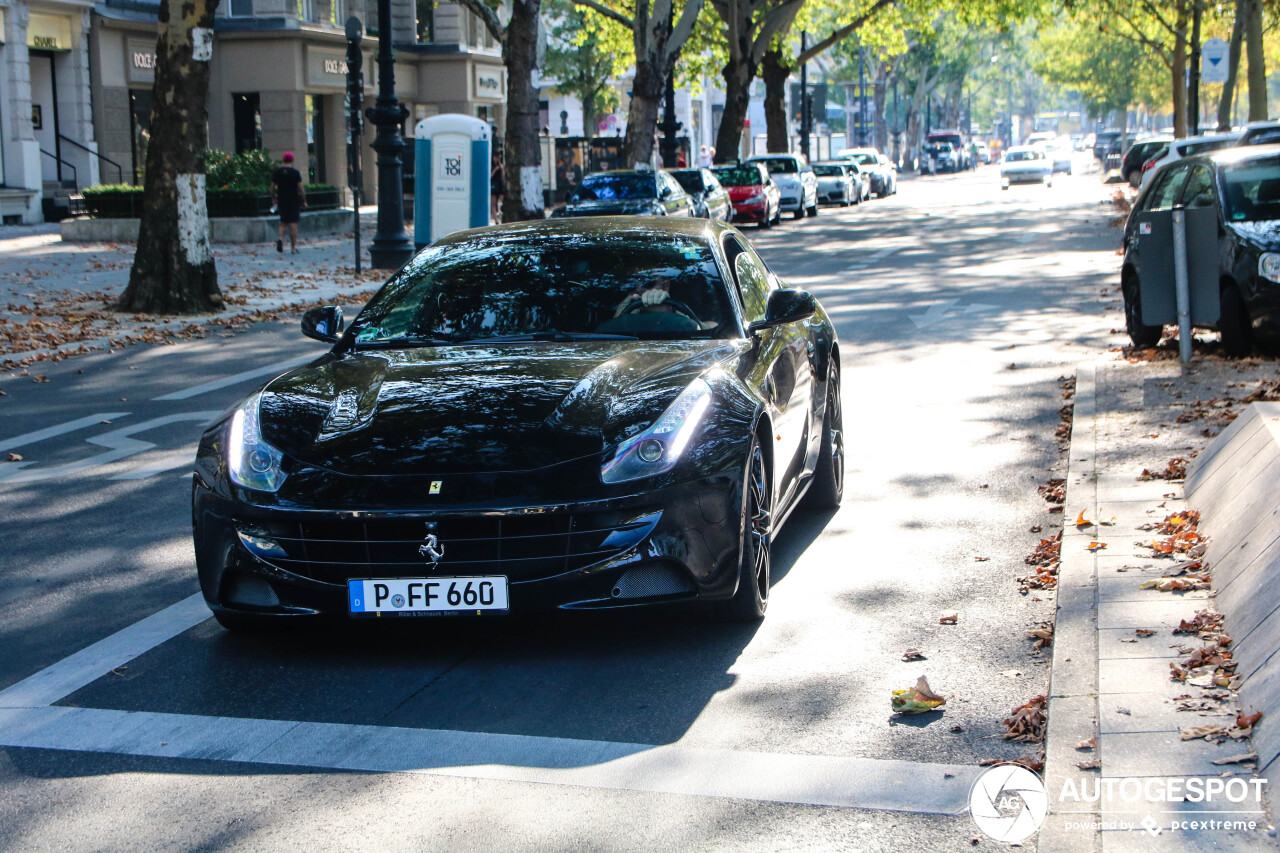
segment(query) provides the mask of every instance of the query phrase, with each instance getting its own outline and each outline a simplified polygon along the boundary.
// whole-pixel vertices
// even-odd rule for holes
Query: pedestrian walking
[[[291,152],[285,152],[282,157],[282,165],[273,172],[271,180],[271,197],[273,208],[279,212],[278,238],[276,244],[277,252],[282,254],[285,225],[289,226],[291,253],[297,254],[298,226],[301,210],[306,207],[305,187],[300,173],[293,165],[295,155]]]
[[[713,163],[712,153],[708,150],[708,146],[702,145],[699,152],[698,163],[699,167],[706,168],[710,168]]]

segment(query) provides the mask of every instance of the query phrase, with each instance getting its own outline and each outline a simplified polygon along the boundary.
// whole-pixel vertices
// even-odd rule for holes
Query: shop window
[[[416,41],[421,44],[433,43],[434,39],[434,0],[416,0],[415,4],[416,14]]]
[[[329,7],[329,23],[336,26],[341,26],[345,24],[344,3],[340,0],[330,0]]]
[[[235,149],[237,154],[252,150],[262,149],[262,134],[260,100],[259,92],[251,93],[233,93],[233,120],[235,139]]]
[[[324,96],[305,95],[305,112],[307,143],[307,174],[309,183],[326,183],[325,164],[325,139]]]
[[[314,21],[314,9],[312,0],[297,0],[297,12],[299,20],[309,22]]]
[[[253,0],[228,0],[229,15],[232,17],[251,17],[253,14]]]
[[[134,184],[139,185],[144,182],[148,147],[150,134],[150,125],[152,98],[152,90],[129,90],[129,102],[131,137],[132,175]]]

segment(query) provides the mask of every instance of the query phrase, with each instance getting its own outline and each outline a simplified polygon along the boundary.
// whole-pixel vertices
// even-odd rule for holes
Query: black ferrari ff
[[[303,333],[333,345],[326,355],[268,382],[209,426],[198,448],[193,489],[194,544],[203,596],[224,627],[250,629],[316,615],[355,618],[496,614],[701,603],[733,620],[761,619],[770,593],[770,542],[803,499],[814,508],[834,508],[842,498],[843,476],[839,347],[832,324],[814,298],[779,279],[734,227],[706,220],[613,217],[520,223],[458,232],[425,249],[390,279],[346,328],[339,307],[314,308],[302,318]]]

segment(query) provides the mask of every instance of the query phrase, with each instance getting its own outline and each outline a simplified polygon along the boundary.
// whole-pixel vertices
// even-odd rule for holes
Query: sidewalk
[[[1214,639],[1213,632],[1173,635],[1180,623],[1214,607],[1212,589],[1166,592],[1142,588],[1143,582],[1174,574],[1179,558],[1161,557],[1148,545],[1164,536],[1143,526],[1157,524],[1173,513],[1198,509],[1184,504],[1182,479],[1139,479],[1144,471],[1164,474],[1174,459],[1190,459],[1246,407],[1243,397],[1280,379],[1280,364],[1272,360],[1235,362],[1198,354],[1187,367],[1171,360],[1130,364],[1122,361],[1080,365],[1078,371],[1063,526],[1045,772],[1050,814],[1037,838],[1040,853],[1053,851],[1276,850],[1273,818],[1252,801],[1203,803],[1151,801],[1145,791],[1169,778],[1250,779],[1256,776],[1250,762],[1213,763],[1251,752],[1248,738],[1183,739],[1187,730],[1201,725],[1234,726],[1239,708],[1233,691],[1212,685],[1213,667],[1191,668],[1184,682],[1171,679],[1171,663],[1183,667],[1193,652]],[[1256,820],[1256,830],[1172,827],[1173,821]],[[1062,798],[1063,791],[1081,792],[1081,799]],[[1081,513],[1090,524],[1076,526]]]
[[[96,350],[100,351],[139,342],[162,343],[214,334],[229,335],[249,323],[277,320],[294,321],[303,308],[318,304],[360,305],[388,278],[390,271],[369,269],[369,248],[374,232],[376,207],[361,208],[361,275],[355,275],[353,234],[299,240],[299,254],[291,255],[286,237],[284,253],[276,253],[274,243],[212,245],[226,308],[215,314],[166,317],[120,314],[109,308],[127,286],[136,246],[131,243],[63,244],[55,226],[9,227],[0,230],[0,372]]]

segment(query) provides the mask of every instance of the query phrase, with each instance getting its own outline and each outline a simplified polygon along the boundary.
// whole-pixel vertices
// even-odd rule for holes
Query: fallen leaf
[[[1075,765],[1081,770],[1100,770],[1102,765],[1099,760],[1093,759],[1095,760],[1090,760],[1079,762]]]
[[[990,560],[990,557],[980,556],[975,556],[974,558],[975,562],[986,562]]]
[[[1262,712],[1259,711],[1252,714],[1246,714],[1242,711],[1237,716],[1237,720],[1236,724],[1239,729],[1249,729],[1259,721],[1262,717]]]
[[[932,691],[928,684],[926,677],[921,675],[915,687],[905,690],[893,690],[891,697],[891,707],[894,712],[904,714],[914,714],[923,713],[935,710],[946,704],[946,699]]]
[[[958,623],[958,612],[954,611],[948,611],[950,612],[945,612],[940,616],[939,623],[942,624],[953,625]]]
[[[20,454],[13,452],[9,452],[7,461],[12,462],[16,462],[23,461],[24,457]]]
[[[1143,637],[1143,638],[1152,636],[1157,632],[1153,630],[1149,629],[1138,628],[1140,629],[1135,629],[1134,633],[1139,637]]]
[[[1226,736],[1228,731],[1226,727],[1222,725],[1206,725],[1202,726],[1192,727],[1181,730],[1180,735],[1182,741],[1200,739],[1210,739],[1216,736]]]
[[[1074,747],[1076,750],[1089,751],[1096,748],[1096,738],[1090,738],[1088,739],[1079,741]]]
[[[1076,527],[1094,526],[1094,522],[1086,519],[1084,510],[1081,510],[1075,522]]]
[[[1000,674],[1005,677],[1012,678],[1017,678],[1022,676],[1022,671],[1014,669],[1002,671]]]
[[[1258,755],[1254,752],[1241,754],[1213,760],[1212,763],[1216,765],[1221,765],[1241,763],[1256,760]]]
[[[902,657],[903,661],[908,662],[925,660],[926,658],[924,654],[919,650],[915,648],[907,648]]]
[[[1090,542],[1086,549],[1092,552],[1104,549],[1108,547],[1106,543],[1103,543],[1094,541]]]

